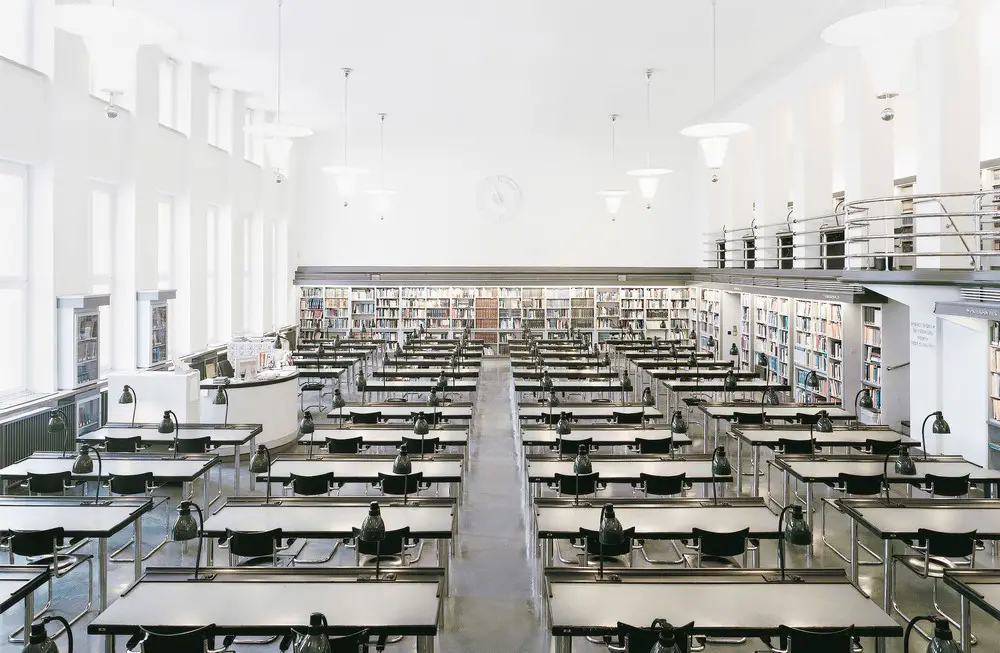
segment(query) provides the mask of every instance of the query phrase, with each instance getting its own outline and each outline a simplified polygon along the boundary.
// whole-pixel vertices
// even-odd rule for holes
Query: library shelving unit
[[[351,326],[352,330],[359,330],[363,328],[368,332],[376,329],[376,307],[375,292],[374,288],[351,288],[350,299]]]
[[[596,317],[597,341],[601,342],[614,336],[621,329],[620,316],[620,288],[596,288]]]
[[[690,301],[690,294],[693,290],[686,287],[660,287],[658,288],[647,288],[645,299],[647,330],[667,332],[678,329],[686,333],[692,326],[692,313]],[[666,328],[660,328],[662,322]]]
[[[522,327],[522,301],[520,288],[499,288],[498,297],[498,335],[499,353],[503,355],[508,353],[507,344],[510,339],[519,337]]]
[[[100,317],[99,308],[110,304],[110,295],[78,295],[57,298],[58,370],[58,385],[61,390],[75,389],[98,380],[100,371]]]
[[[545,288],[545,328],[546,332],[568,331],[571,327],[571,298],[572,288]]]
[[[577,287],[571,289],[570,305],[571,309],[570,324],[571,328],[589,331],[593,331],[595,327],[595,289],[590,287]]]
[[[841,304],[798,299],[795,301],[794,328],[794,390],[796,400],[806,402],[843,402],[843,341],[844,337],[843,308]],[[810,371],[815,371],[819,382],[819,388],[813,391],[805,386],[805,379]]]
[[[771,380],[778,384],[789,384],[790,325],[789,306],[790,302],[789,298],[758,295],[755,302],[755,352],[763,352],[767,357]]]
[[[871,389],[875,415],[881,413],[882,343],[882,311],[880,307],[865,305],[862,309],[862,323],[863,328],[862,341],[862,384]]]
[[[740,299],[741,315],[739,328],[740,348],[740,367],[743,369],[751,369],[751,362],[753,360],[753,348],[752,344],[753,334],[753,295],[748,293],[740,293]]]
[[[460,333],[466,328],[472,329],[476,328],[476,288],[450,288],[451,316],[450,323],[444,327],[455,333]]]
[[[544,331],[546,319],[545,306],[545,288],[537,287],[539,288],[522,288],[523,327],[535,331]]]
[[[711,335],[716,341],[715,351],[717,352],[721,340],[720,321],[720,290],[712,288],[702,288],[699,293],[698,318],[697,330],[699,347],[703,349],[708,349],[708,339]]]
[[[304,286],[300,300],[300,338],[304,340],[333,340],[337,335],[344,336],[350,331],[349,288],[344,287]]]
[[[989,417],[995,425],[1000,425],[1000,322],[996,321],[989,322],[990,346],[989,354],[990,358],[990,378],[989,382],[990,394],[990,410]]]
[[[645,288],[639,287],[634,287],[630,288],[622,288],[620,291],[621,302],[620,313],[620,323],[622,328],[629,326],[636,331],[643,331],[646,325],[645,308]]]
[[[138,368],[148,368],[164,362],[168,359],[168,349],[169,321],[168,300],[176,298],[176,290],[157,289],[159,290],[137,291],[137,359],[136,363]]]
[[[484,287],[477,289],[475,299],[475,323],[473,337],[493,345],[498,344],[499,334],[499,293],[501,289],[494,287]]]
[[[376,315],[375,338],[390,342],[395,342],[399,339],[400,321],[400,289],[392,287],[384,288],[375,288],[375,311]]]

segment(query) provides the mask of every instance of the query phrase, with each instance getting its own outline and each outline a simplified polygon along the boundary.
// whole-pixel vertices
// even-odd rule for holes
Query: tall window
[[[242,267],[243,289],[243,331],[248,334],[251,330],[252,302],[253,290],[251,256],[251,242],[252,216],[247,215],[243,221],[243,248]]]
[[[173,199],[165,196],[159,199],[157,203],[157,286],[161,289],[174,289],[173,268],[173,254],[174,250],[173,243]]]
[[[288,226],[286,221],[280,221],[272,225],[272,259],[274,268],[272,276],[273,280],[272,286],[273,320],[276,326],[281,326],[286,322],[288,310],[287,306],[289,289],[288,268]]]
[[[216,312],[218,316],[216,326],[218,341],[223,342],[227,341],[232,333],[232,234],[231,215],[229,210],[223,210],[219,212],[217,221],[215,258],[216,262],[215,266],[218,291],[216,305]]]
[[[90,267],[93,293],[97,294],[110,294],[112,290],[112,278],[114,271],[113,257],[114,191],[108,187],[96,187],[91,192],[89,236],[90,242]],[[110,370],[113,363],[113,320],[110,306],[101,306],[100,311],[99,345],[100,349],[100,368],[102,372]]]
[[[0,4],[0,56],[4,57],[28,66],[31,62],[30,50],[31,44],[29,36],[31,32],[31,0],[3,0]]]
[[[220,342],[218,319],[218,276],[219,264],[217,254],[219,246],[218,229],[218,208],[209,205],[206,214],[206,275],[205,279],[206,293],[206,330],[207,342],[211,343]]]
[[[159,64],[159,120],[160,124],[176,129],[178,125],[178,63],[172,59],[166,58]]]
[[[27,269],[25,253],[28,248],[26,225],[27,221],[27,169],[23,166],[0,162],[0,232],[4,233],[5,246],[4,256],[0,257],[0,317],[0,339],[7,343],[19,343],[9,347],[3,364],[0,364],[0,395],[25,389],[27,385],[26,364],[29,347],[25,345],[27,318],[26,306],[27,284]]]
[[[244,109],[244,153],[245,159],[259,165],[263,165],[262,158],[262,154],[263,148],[261,140],[258,135],[251,132],[248,128],[258,122],[257,113],[251,108]]]
[[[217,147],[223,147],[223,123],[222,116],[223,106],[222,91],[217,87],[210,85],[208,95],[208,123],[207,142]]]

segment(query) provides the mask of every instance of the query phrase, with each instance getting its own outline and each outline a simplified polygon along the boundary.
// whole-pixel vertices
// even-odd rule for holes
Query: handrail
[[[910,361],[896,365],[895,366],[889,365],[886,366],[886,371],[894,371],[910,365]]]

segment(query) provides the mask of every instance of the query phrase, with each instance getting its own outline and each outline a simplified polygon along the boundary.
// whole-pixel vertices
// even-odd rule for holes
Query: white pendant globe
[[[651,201],[655,197],[660,179],[663,176],[672,173],[672,170],[659,168],[647,168],[626,171],[626,174],[637,178],[640,190],[640,195],[646,202],[646,209],[651,208]]]
[[[56,28],[82,37],[89,53],[95,90],[119,96],[134,85],[137,50],[142,46],[165,43],[176,38],[177,33],[171,26],[160,20],[127,8],[108,5],[76,4],[60,4],[54,8],[54,24]]]
[[[263,138],[263,143],[269,164],[275,171],[277,181],[282,181],[288,173],[291,149],[295,139],[310,136],[313,132],[309,128],[281,123],[273,122],[272,123],[252,124],[245,127],[245,132]]]
[[[390,210],[392,206],[392,202],[396,191],[390,189],[380,188],[378,189],[370,189],[366,192],[371,196],[371,204],[373,212],[382,219]]]
[[[616,217],[626,196],[629,195],[629,191],[618,189],[599,191],[597,194],[603,198],[605,203],[605,208],[610,216]]]
[[[366,168],[346,166],[327,166],[321,169],[325,172],[334,175],[335,181],[339,195],[344,202],[344,207],[348,206],[350,198],[353,198],[357,188],[358,177],[369,172]]]
[[[716,122],[714,123],[704,123],[691,126],[680,131],[681,135],[694,138],[698,138],[705,164],[713,171],[712,182],[718,181],[718,172],[723,164],[730,137],[749,130],[750,126],[744,123],[734,122]]]

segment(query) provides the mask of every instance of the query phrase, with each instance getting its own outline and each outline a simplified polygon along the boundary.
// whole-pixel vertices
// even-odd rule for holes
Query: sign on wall
[[[910,343],[912,347],[927,349],[936,349],[937,345],[937,321],[919,321],[911,320],[910,325],[911,338]]]

